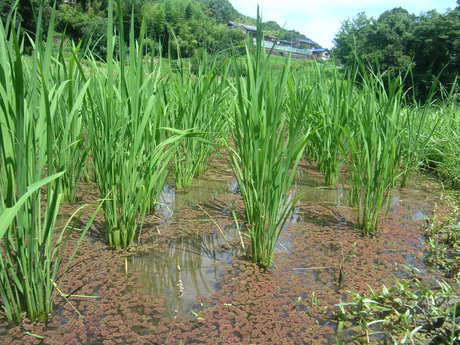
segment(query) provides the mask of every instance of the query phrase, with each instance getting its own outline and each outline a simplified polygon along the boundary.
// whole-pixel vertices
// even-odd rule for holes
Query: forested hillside
[[[136,31],[139,32],[142,20],[145,20],[147,35],[148,40],[165,54],[170,50],[174,55],[179,45],[181,55],[185,57],[191,56],[196,49],[204,49],[212,53],[242,45],[245,36],[239,31],[227,29],[227,21],[235,21],[254,25],[255,19],[244,16],[235,9],[228,0],[124,0],[117,11],[118,15],[122,13],[126,29],[124,33],[128,33],[132,12]],[[76,41],[81,41],[91,47],[93,51],[104,56],[107,13],[107,0],[76,0],[74,4],[69,1],[57,0],[57,29]],[[44,18],[48,18],[54,0],[20,0],[18,8],[18,18],[23,28],[31,33],[35,32],[40,3],[44,3]],[[305,36],[293,30],[285,30],[275,22],[271,21],[266,23],[266,31],[282,39],[305,38]],[[0,15],[5,20],[15,0],[5,0],[0,2]]]
[[[460,1],[457,1],[457,7],[444,13],[440,13],[434,10],[419,15],[415,15],[402,8],[396,8],[384,12],[376,19],[367,17],[365,13],[360,13],[354,18],[344,22],[341,29],[335,38],[335,47],[334,52],[339,61],[347,66],[352,66],[359,60],[372,67],[385,71],[392,71],[405,73],[410,66],[412,73],[406,80],[409,87],[415,86],[418,95],[423,96],[427,94],[433,80],[438,78],[446,88],[450,87],[456,79],[460,70]]]

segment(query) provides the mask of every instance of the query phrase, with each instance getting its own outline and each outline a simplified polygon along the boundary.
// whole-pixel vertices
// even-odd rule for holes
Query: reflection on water
[[[169,185],[165,185],[160,195],[159,200],[155,208],[155,214],[161,218],[161,225],[168,224],[173,215],[174,211],[176,197],[176,193],[175,188]]]
[[[129,258],[128,269],[139,273],[139,281],[143,287],[145,293],[165,299],[165,305],[170,316],[180,315],[187,318],[193,318],[193,312],[200,308],[198,297],[209,297],[219,288],[221,271],[230,264],[234,258],[244,254],[241,247],[227,245],[233,241],[240,242],[235,228],[228,227],[224,236],[220,234],[187,236],[169,241],[166,249],[156,251]],[[347,191],[340,185],[336,187],[322,187],[322,177],[304,174],[296,182],[291,197],[296,193],[299,198],[299,203],[285,225],[276,249],[276,253],[290,253],[294,247],[295,235],[292,224],[302,224],[304,215],[301,205],[319,203],[339,206],[348,205]],[[156,208],[156,213],[162,220],[163,225],[170,224],[178,207],[207,203],[224,194],[238,194],[238,185],[236,181],[221,181],[199,178],[192,187],[178,192],[172,185],[166,185],[160,197],[160,201]],[[398,190],[390,201],[391,212],[398,213],[397,209],[403,207],[411,212],[405,218],[415,221],[424,219],[428,216],[417,203],[405,202],[414,198]],[[305,272],[306,278],[328,285],[334,284],[334,270],[326,269],[321,271]],[[407,258],[408,263],[415,263],[416,259]],[[175,219],[179,224],[182,219]],[[210,226],[212,222],[208,219]]]
[[[219,234],[184,237],[170,241],[167,249],[163,251],[155,251],[145,255],[136,256],[129,259],[128,264],[128,269],[139,273],[139,280],[145,291],[144,292],[154,296],[165,298],[166,307],[171,316],[178,314],[189,318],[193,316],[191,312],[197,306],[197,298],[201,296],[208,297],[219,287],[219,268],[231,262],[233,258],[242,255],[240,249],[229,249],[227,242],[236,236],[236,231],[227,231],[225,238]]]
[[[348,202],[348,198],[346,190],[344,189],[342,185],[328,187],[323,185],[324,179],[320,175],[302,174],[297,176],[296,182],[294,187],[302,203],[317,203],[319,202],[336,206],[346,206]]]

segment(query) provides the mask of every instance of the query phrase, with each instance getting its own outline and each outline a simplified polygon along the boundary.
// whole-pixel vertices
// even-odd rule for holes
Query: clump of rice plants
[[[57,279],[67,270],[62,268],[65,258],[69,264],[73,256],[67,258],[62,257],[62,249],[65,242],[64,234],[66,227],[55,238],[54,229],[62,197],[60,178],[64,172],[56,173],[45,179],[45,170],[51,170],[57,154],[54,144],[55,118],[57,114],[56,104],[63,98],[66,88],[66,82],[62,81],[48,88],[43,71],[50,66],[51,59],[50,48],[53,41],[53,12],[46,49],[37,44],[30,63],[25,63],[21,43],[21,37],[15,27],[0,23],[0,218],[0,235],[3,235],[0,247],[0,296],[2,308],[8,320],[19,322],[25,317],[33,321],[46,320],[53,309]],[[81,235],[85,234],[91,221]],[[45,184],[47,188],[39,188]]]
[[[200,135],[189,136],[177,143],[174,162],[176,182],[176,187],[180,189],[191,185],[193,178],[203,172],[209,156],[215,149],[227,126],[228,111],[225,107],[227,100],[228,87],[225,81],[227,72],[217,70],[217,66],[207,54],[203,53],[194,76],[191,72],[190,65],[187,69],[184,61],[179,59],[178,63],[179,67],[177,73],[170,78],[169,83],[172,87],[164,95],[170,126],[173,128],[185,130],[192,129]]]
[[[65,85],[65,89],[60,100],[56,103],[57,110],[54,119],[55,125],[55,129],[53,133],[55,137],[54,143],[56,154],[56,160],[52,163],[56,171],[66,171],[61,179],[62,187],[65,201],[72,202],[76,202],[76,187],[80,181],[80,177],[88,154],[88,149],[83,137],[84,133],[83,102],[89,83],[84,76],[77,56],[79,48],[74,46],[72,50],[72,56],[68,57],[64,56],[62,43],[58,54],[57,59],[53,60],[52,68],[48,68],[44,71],[49,90],[55,85]]]
[[[170,136],[164,128],[164,110],[159,96],[158,83],[160,75],[160,65],[149,65],[144,63],[144,24],[141,28],[140,39],[136,44],[134,37],[134,25],[131,21],[129,48],[125,48],[122,17],[119,23],[118,60],[114,59],[115,38],[113,34],[113,3],[109,0],[109,10],[107,40],[107,58],[105,71],[98,70],[96,60],[92,59],[94,72],[88,92],[89,108],[88,131],[97,184],[103,198],[103,207],[106,223],[106,235],[109,246],[113,248],[126,248],[132,244],[148,210],[152,209],[165,183],[168,165],[173,153],[171,147],[184,133],[176,130],[176,135]]]
[[[439,107],[433,104],[433,97],[438,86],[438,83],[433,83],[426,100],[424,104],[421,104],[414,99],[412,105],[406,105],[402,111],[405,119],[404,127],[405,131],[402,140],[404,141],[403,146],[402,174],[400,186],[405,187],[407,182],[415,171],[420,168],[426,159],[429,148],[431,139],[436,129],[445,119],[439,111]],[[452,97],[448,95],[446,104],[454,104]]]
[[[344,130],[351,116],[351,112],[353,108],[353,77],[349,74],[344,79],[335,68],[329,77],[325,75],[324,68],[317,63],[310,75],[311,92],[306,114],[306,119],[314,130],[309,141],[310,143],[308,152],[317,163],[319,170],[323,173],[325,185],[336,185],[340,172],[341,156],[343,152],[344,138]]]
[[[260,17],[258,16],[257,44],[254,51],[247,46],[246,63],[247,77],[236,79],[237,101],[233,113],[232,136],[234,145],[230,149],[232,165],[244,201],[248,232],[251,240],[250,253],[253,262],[268,269],[272,264],[275,246],[281,231],[293,208],[295,200],[289,193],[306,144],[306,134],[302,131],[289,128],[290,119],[285,107],[289,66],[290,61],[287,60],[280,74],[273,75],[270,70],[269,57],[262,46],[262,26]]]
[[[349,152],[349,167],[351,175],[351,200],[356,203],[358,213],[357,224],[365,235],[372,235],[376,233],[381,212],[385,209],[388,203],[390,192],[400,175],[401,160],[403,156],[403,149],[404,119],[402,109],[402,103],[404,96],[401,78],[390,79],[386,89],[382,76],[374,74],[365,74],[362,81],[363,85],[353,110],[354,115],[347,131],[347,144]]]
[[[433,105],[429,110],[427,122],[430,123],[429,127],[434,128],[433,132],[424,148],[423,157],[424,168],[432,171],[450,186],[457,189],[460,185],[460,156],[459,152],[460,144],[460,107],[457,100],[453,97],[449,97],[446,101],[438,105]]]

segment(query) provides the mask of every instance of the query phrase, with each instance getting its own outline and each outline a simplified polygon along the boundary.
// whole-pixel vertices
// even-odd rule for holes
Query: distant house
[[[63,3],[66,4],[75,4],[78,2],[75,0],[63,0]]]
[[[231,21],[229,21],[227,25],[230,29],[240,29],[247,34],[252,37],[255,38],[257,33],[257,27],[252,25],[244,24]]]
[[[313,55],[315,59],[326,60],[330,59],[330,52],[328,49],[322,48],[317,48],[312,50]]]
[[[265,35],[262,44],[265,49],[273,55],[290,56],[295,58],[310,59],[317,59],[326,60],[330,58],[329,50],[321,48],[315,48],[319,45],[310,39],[296,38],[291,41],[285,40],[280,40],[273,36]],[[231,29],[240,29],[247,35],[252,38],[255,44],[257,32],[257,28],[256,26],[229,21],[227,25]]]
[[[310,49],[314,49],[319,45],[313,41],[309,39],[307,39],[297,38],[293,40],[293,45],[294,45],[299,48]]]

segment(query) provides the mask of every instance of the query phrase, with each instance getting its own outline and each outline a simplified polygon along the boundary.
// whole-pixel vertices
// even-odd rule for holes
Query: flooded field
[[[244,248],[248,243],[244,230],[243,208],[237,185],[225,161],[215,160],[213,169],[197,180],[191,188],[177,191],[172,184],[166,186],[154,214],[147,219],[136,251],[112,251],[107,248],[97,230],[104,225],[100,219],[81,247],[70,271],[61,282],[59,287],[63,294],[76,295],[66,298],[58,297],[58,308],[48,324],[25,324],[15,327],[0,325],[1,344],[85,344],[89,345],[138,344],[336,344],[334,312],[339,301],[347,298],[347,291],[366,292],[369,286],[377,288],[405,275],[404,265],[416,266],[423,278],[434,279],[439,274],[425,265],[423,228],[439,195],[438,186],[421,176],[407,188],[394,192],[389,212],[382,224],[382,233],[376,238],[362,238],[354,227],[354,210],[347,205],[347,187],[322,188],[322,176],[311,166],[302,166],[294,189],[301,197],[281,236],[276,252],[274,268],[264,272],[247,260]],[[80,204],[97,200],[96,189],[88,183],[79,192]],[[68,205],[63,210],[70,212],[78,205]]]

